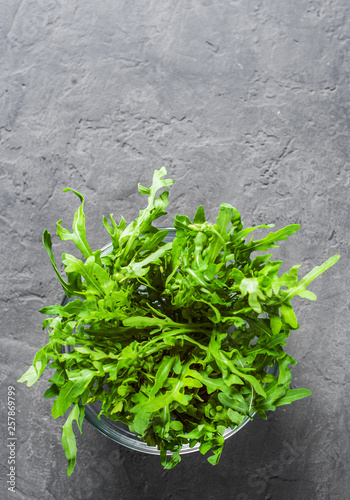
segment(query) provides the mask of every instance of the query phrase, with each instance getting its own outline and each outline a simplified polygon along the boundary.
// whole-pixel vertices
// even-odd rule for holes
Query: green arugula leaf
[[[56,418],[65,414],[65,413],[72,403],[76,402],[76,398],[82,394],[87,388],[91,383],[91,382],[96,375],[96,373],[90,370],[86,369],[82,369],[77,373],[69,372],[69,380],[61,387],[59,395],[54,402],[52,409],[52,414],[53,418]]]
[[[154,397],[163,386],[166,381],[173,366],[175,361],[175,357],[165,357],[162,362],[157,371],[155,378],[154,385],[150,393],[150,397]]]
[[[263,300],[265,299],[265,295],[263,293],[260,288],[259,282],[257,278],[243,278],[239,285],[243,298],[248,294],[248,303],[256,313],[260,314],[262,311],[261,305],[258,299]]]
[[[92,256],[92,252],[87,242],[86,238],[85,219],[85,215],[83,211],[84,201],[84,197],[78,192],[73,189],[69,188],[65,188],[63,192],[71,191],[75,193],[79,198],[81,200],[81,204],[79,208],[75,213],[72,228],[74,232],[71,233],[66,229],[61,226],[62,219],[57,222],[57,234],[61,240],[66,241],[70,240],[74,242],[77,247],[81,252],[86,260],[91,254]]]
[[[108,275],[106,271],[95,262],[95,256],[91,255],[86,261],[85,263],[71,255],[64,253],[62,258],[65,268],[66,274],[75,273],[79,273],[85,280],[89,288],[89,292],[103,297],[107,294],[111,293],[114,287],[114,283]]]
[[[286,322],[287,323],[294,329],[297,329],[299,325],[298,324],[296,316],[293,309],[289,303],[284,302],[281,306],[281,312],[282,316]]]
[[[252,241],[246,246],[249,253],[256,251],[265,251],[278,246],[274,244],[277,241],[282,241],[287,239],[287,237],[295,233],[300,228],[300,224],[291,224],[279,230],[274,233],[272,231],[269,235],[262,239],[254,241]]]
[[[62,443],[63,447],[68,463],[67,475],[70,476],[75,468],[77,450],[76,441],[74,433],[72,426],[74,419],[77,423],[81,434],[82,430],[82,423],[84,416],[84,407],[81,408],[77,402],[73,407],[65,423],[62,427]]]
[[[40,378],[48,364],[52,356],[56,355],[55,348],[55,342],[50,342],[44,346],[36,353],[32,364],[24,374],[18,380],[18,382],[27,382],[28,387],[32,386]]]
[[[290,300],[293,296],[298,295],[305,298],[305,294],[306,288],[313,280],[335,264],[339,259],[341,255],[335,255],[331,257],[320,266],[316,266],[306,275],[301,279],[299,283],[291,288],[288,292],[284,292],[283,296],[283,300],[286,301]],[[310,294],[306,294],[306,298],[310,298]],[[314,295],[311,296],[314,297]]]
[[[70,283],[65,282],[58,271],[53,252],[52,251],[52,245],[51,236],[49,232],[45,229],[43,236],[43,243],[48,253],[51,263],[58,278],[64,290],[67,297],[78,296],[83,297],[84,295]]]
[[[293,402],[308,396],[312,394],[312,391],[311,391],[307,389],[289,389],[284,396],[278,399],[274,403],[275,407],[279,406],[292,403]]]

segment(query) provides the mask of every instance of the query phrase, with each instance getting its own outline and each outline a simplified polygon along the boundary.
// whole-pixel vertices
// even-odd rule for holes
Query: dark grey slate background
[[[0,118],[1,335],[1,390],[2,426],[1,497],[22,500],[193,500],[200,498],[207,500],[346,500],[350,486],[349,395],[349,164],[350,91],[349,87],[350,3],[346,0],[249,1],[245,0],[84,1],[72,0],[0,0]],[[62,188],[69,186],[85,193],[88,237],[93,249],[108,242],[101,222],[103,214],[123,215],[129,220],[137,216],[142,198],[137,191],[137,181],[149,186],[153,169],[164,165],[177,183],[171,188],[169,214],[162,223],[170,225],[176,212],[192,215],[199,204],[204,204],[209,219],[215,218],[220,202],[229,202],[241,210],[245,224],[275,223],[277,229],[289,223],[301,223],[301,230],[288,241],[282,243],[277,255],[285,260],[285,268],[302,263],[301,275],[335,253],[341,253],[341,261],[309,287],[319,296],[317,302],[294,301],[301,329],[288,341],[288,352],[298,360],[292,386],[311,388],[313,396],[269,414],[267,422],[257,418],[227,442],[219,465],[213,467],[199,454],[187,455],[175,470],[163,472],[157,457],[135,453],[108,440],[86,423],[78,442],[78,462],[73,476],[66,478],[66,462],[60,442],[62,419],[51,419],[51,401],[42,399],[48,375],[30,389],[16,382],[46,340],[39,308],[60,301],[62,295],[40,238],[45,227],[54,235],[58,218],[68,227],[78,203],[72,193],[62,194]],[[7,493],[6,398],[8,384],[17,388],[16,494]],[[57,257],[68,248],[55,238],[53,247]]]

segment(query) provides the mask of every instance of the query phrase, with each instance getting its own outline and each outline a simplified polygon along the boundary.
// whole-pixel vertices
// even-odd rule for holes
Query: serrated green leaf
[[[160,263],[160,258],[171,248],[172,244],[168,243],[141,261],[132,261],[126,268],[124,272],[131,276],[134,275],[138,276],[142,276],[148,272],[150,264],[155,264]]]
[[[38,311],[44,314],[53,315],[57,315],[64,318],[69,318],[73,316],[79,315],[85,307],[85,303],[82,300],[76,299],[69,302],[65,306],[59,305],[54,305],[42,308]]]
[[[83,209],[84,203],[84,199],[83,195],[73,189],[69,188],[65,188],[63,192],[71,191],[77,195],[81,201],[81,205],[75,213],[72,228],[74,232],[71,233],[66,229],[61,226],[62,219],[57,222],[57,234],[61,240],[66,241],[73,241],[86,260],[92,253],[91,248],[90,248],[86,239],[85,219],[85,215]]]
[[[154,384],[150,393],[150,397],[154,397],[163,386],[169,375],[170,371],[174,365],[175,359],[174,357],[165,357],[159,367],[156,374]]]
[[[286,323],[288,323],[293,329],[297,329],[299,325],[298,324],[296,316],[292,306],[285,302],[281,304],[281,312],[282,316]]]
[[[275,242],[280,241],[286,240],[289,236],[293,234],[300,228],[300,224],[292,224],[275,232],[271,232],[268,236],[259,240],[252,241],[247,245],[247,249],[248,249],[250,253],[254,251],[266,251],[272,248],[276,247]]]
[[[64,253],[63,256],[63,262],[65,266],[65,270],[67,274],[72,273],[78,273],[83,276],[89,288],[89,292],[97,294],[101,297],[111,293],[114,287],[114,283],[113,282],[104,269],[95,262],[95,257],[92,255],[87,259],[85,263],[71,255]]]
[[[69,380],[63,385],[57,398],[54,403],[51,411],[53,418],[56,418],[63,415],[71,405],[71,404],[76,402],[76,398],[82,394],[87,388],[91,383],[91,382],[96,375],[96,373],[87,369],[83,369],[77,372],[69,372]]]
[[[49,256],[51,263],[56,274],[64,290],[67,297],[78,296],[85,296],[81,292],[70,284],[64,281],[59,272],[56,264],[54,255],[52,251],[52,245],[51,236],[47,229],[45,229],[43,235],[43,244]]]
[[[259,282],[257,278],[243,278],[239,285],[242,295],[245,296],[248,294],[248,302],[254,311],[260,314],[262,310],[261,305],[258,299],[263,300],[265,299],[265,295],[263,293],[260,288]]]
[[[215,447],[211,450],[214,451],[214,454],[208,457],[207,461],[213,465],[217,465],[220,459],[223,447],[221,446],[219,447]]]
[[[65,423],[62,427],[62,443],[63,447],[68,463],[67,475],[70,476],[74,469],[76,461],[77,450],[76,441],[74,433],[72,426],[74,420],[76,421],[81,432],[81,427],[83,414],[77,402],[73,407]]]
[[[58,385],[52,384],[45,392],[44,394],[44,398],[51,398],[56,397],[59,393],[59,387],[56,386]]]
[[[270,318],[270,324],[271,330],[274,335],[278,335],[279,331],[280,332],[282,325],[282,321],[280,317],[280,316],[275,315],[271,315]]]
[[[170,459],[166,464],[164,467],[164,469],[168,469],[168,470],[173,468],[181,461],[181,457],[179,451],[181,450],[178,450],[172,454]]]
[[[36,383],[43,373],[49,362],[51,357],[54,353],[54,345],[50,342],[44,346],[35,354],[32,365],[28,369],[18,380],[18,382],[27,382],[28,388]]]
[[[284,294],[283,299],[284,301],[288,301],[294,296],[304,292],[306,287],[317,277],[335,264],[339,259],[340,255],[336,254],[319,266],[315,266],[311,271],[304,276],[296,286],[292,287],[289,291]]]
[[[147,188],[143,186],[139,183],[138,184],[138,189],[140,193],[140,194],[149,195],[151,194],[151,192],[150,188]]]
[[[197,210],[195,215],[193,219],[193,223],[196,224],[201,224],[205,222],[206,221],[205,216],[204,207],[201,205],[200,205]]]
[[[303,398],[308,396],[312,394],[312,391],[305,389],[299,388],[301,389],[289,389],[283,397],[274,402],[275,407],[279,406],[289,404],[295,401]]]
[[[317,298],[317,296],[312,292],[308,290],[305,290],[301,292],[300,291],[298,295],[302,298],[303,298],[307,299],[311,301],[315,301]]]

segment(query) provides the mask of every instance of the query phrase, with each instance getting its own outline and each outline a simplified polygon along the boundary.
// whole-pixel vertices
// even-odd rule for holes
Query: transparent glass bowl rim
[[[128,427],[120,422],[112,420],[103,415],[98,416],[100,409],[96,403],[90,403],[85,406],[85,417],[89,423],[104,435],[114,441],[130,449],[141,452],[154,455],[160,455],[160,450],[155,446],[150,446],[143,442],[139,436],[129,431]],[[246,425],[252,419],[246,416],[241,425],[226,429],[223,435],[225,440],[234,435]],[[181,449],[180,454],[190,453],[199,451],[200,444],[198,443],[191,448],[188,444],[184,444]],[[176,229],[169,227],[160,227],[157,229],[167,229],[169,231],[164,240],[165,242],[174,240]],[[112,249],[111,243],[104,246],[101,250],[101,255],[107,255]],[[274,375],[277,374],[278,366],[277,361],[273,367],[268,367],[268,372]],[[74,297],[70,298],[64,295],[60,305],[66,305],[69,301],[74,300]],[[63,352],[68,352],[73,348],[66,345],[62,347]],[[172,452],[169,451],[166,453],[171,456]]]

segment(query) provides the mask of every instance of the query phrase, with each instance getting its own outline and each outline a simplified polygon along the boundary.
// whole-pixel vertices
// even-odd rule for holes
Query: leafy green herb
[[[246,241],[247,236],[257,228],[270,229],[272,224],[243,229],[239,210],[228,204],[222,203],[214,225],[206,220],[203,206],[199,207],[192,221],[185,215],[175,215],[176,238],[170,244],[164,241],[167,231],[153,226],[154,221],[163,215],[168,204],[168,188],[174,181],[164,178],[166,171],[163,167],[154,172],[152,186],[148,188],[139,185],[139,192],[149,198],[146,208],[140,211],[139,217],[128,225],[123,217],[118,225],[111,214],[103,223],[111,239],[111,251],[106,255],[91,250],[86,238],[83,195],[69,188],[80,200],[81,204],[74,216],[72,232],[62,227],[60,219],[57,224],[57,235],[64,241],[71,240],[80,251],[82,259],[66,253],[62,256],[66,280],[59,273],[52,250],[51,236],[45,229],[43,243],[66,296],[73,299],[66,304],[44,307],[41,312],[52,317],[44,320],[43,328],[48,330],[50,341],[36,353],[32,366],[18,380],[31,386],[38,380],[47,366],[55,371],[44,397],[53,398],[52,415],[55,419],[71,410],[63,427],[62,442],[68,462],[68,476],[73,472],[77,450],[72,424],[75,420],[81,433],[85,406],[91,402],[102,402],[101,414],[127,425],[148,444],[159,447],[161,462],[165,468],[173,468],[180,460],[180,450],[185,443],[200,444],[200,452],[204,454],[211,450],[210,463],[217,464],[223,448],[225,429],[238,426],[256,413],[266,420],[266,412],[312,394],[308,389],[291,389],[291,367],[297,362],[283,350],[291,331],[300,328],[290,301],[296,295],[311,300],[317,297],[306,288],[313,280],[336,262],[340,255],[335,255],[298,280],[298,265],[279,277],[280,261],[271,260],[272,253],[253,256],[253,252],[267,252],[299,229],[299,225],[292,224],[257,240]],[[276,361],[279,368],[276,376],[266,372]],[[63,346],[71,346],[70,352],[64,352]],[[167,451],[174,452],[167,462]]]

